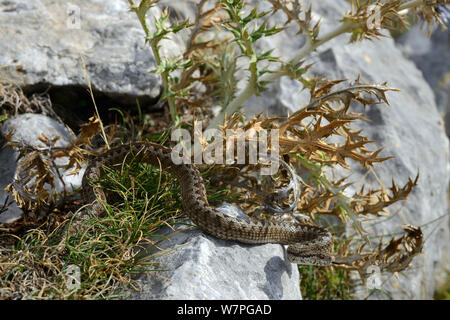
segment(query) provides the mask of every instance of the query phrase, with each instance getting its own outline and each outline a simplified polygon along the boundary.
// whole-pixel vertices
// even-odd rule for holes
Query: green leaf
[[[138,8],[139,14],[143,14],[145,15],[150,8],[154,6],[154,4],[158,2],[160,0],[142,0],[140,3]]]
[[[257,7],[255,7],[246,17],[242,19],[242,21],[243,25],[249,24],[248,23],[256,18],[257,18]]]
[[[173,33],[175,33],[179,32],[179,31],[190,27],[194,25],[190,23],[189,24],[189,19],[186,20],[180,23],[175,24],[170,27],[170,31]]]

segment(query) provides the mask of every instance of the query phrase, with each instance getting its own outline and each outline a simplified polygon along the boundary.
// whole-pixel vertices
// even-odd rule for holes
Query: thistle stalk
[[[308,36],[305,44],[294,57],[289,62],[289,64],[294,65],[299,63],[308,55],[324,43],[345,33],[352,32],[366,23],[366,19],[358,22],[349,20],[345,20],[335,29],[329,32],[323,36],[317,39],[312,39]],[[215,128],[223,124],[225,117],[229,117],[240,109],[249,98],[256,94],[257,89],[254,85],[254,81],[250,78],[244,90],[237,96],[224,108],[220,112],[216,117],[211,120],[208,129]],[[273,72],[265,74],[260,77],[260,81],[269,83],[277,80],[282,76],[287,75],[285,69],[284,71],[282,66]],[[411,1],[407,1],[398,5],[395,12],[400,12],[404,10],[412,9],[422,5],[428,4],[426,0],[415,0]],[[443,1],[435,0],[436,4],[440,3]]]

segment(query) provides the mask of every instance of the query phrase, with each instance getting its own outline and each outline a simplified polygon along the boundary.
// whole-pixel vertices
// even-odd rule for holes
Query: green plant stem
[[[161,75],[163,85],[164,95],[167,99],[172,120],[174,127],[177,127],[179,123],[179,117],[176,108],[175,97],[169,94],[169,73],[165,70]],[[128,0],[129,4],[132,9],[136,14],[141,25],[145,33],[146,39],[150,39],[150,31],[145,20],[147,15],[143,14],[139,14],[139,12],[134,4],[133,0]],[[154,40],[150,42],[150,46],[155,59],[156,65],[159,66],[162,62],[158,47],[158,41]]]
[[[167,99],[168,104],[171,117],[174,127],[177,127],[179,123],[179,117],[176,108],[175,98],[174,96],[169,94],[169,85],[170,87],[169,80],[169,73],[165,71],[161,73],[161,77],[163,85],[164,95]],[[159,53],[157,41],[152,41],[151,44],[151,48],[157,65],[159,65],[163,62]]]
[[[335,196],[337,205],[345,211],[343,216],[348,224],[347,216],[349,216],[352,221],[352,224],[355,230],[369,243],[370,243],[367,233],[363,233],[364,231],[361,221],[358,219],[357,215],[353,210],[350,203],[351,199],[343,194],[343,188],[335,187],[330,183],[321,166],[317,164],[311,162],[300,156],[297,156],[297,160],[299,160],[302,165],[307,168],[310,173],[316,180],[318,184],[320,184],[329,191]]]
[[[253,81],[249,81],[245,89],[223,110],[210,122],[208,129],[215,128],[223,123],[225,116],[229,116],[236,112],[248,99],[256,93],[256,88]],[[297,54],[289,63],[291,64],[295,64],[299,62],[307,55],[314,51],[317,47],[335,37],[346,32],[351,31],[354,27],[356,23],[345,22],[347,23],[342,23],[340,27],[325,35],[324,37],[313,42],[308,41]],[[274,72],[266,74],[261,77],[261,82],[272,82],[287,74],[280,68]]]
[[[289,62],[289,63],[294,65],[298,63],[321,45],[330,40],[340,35],[354,30],[360,26],[363,22],[344,21],[337,28],[326,34],[322,37],[313,41],[308,37],[306,43],[299,51]],[[223,109],[220,112],[216,117],[212,119],[207,129],[216,128],[224,123],[225,116],[229,116],[238,111],[248,99],[256,93],[256,88],[253,82],[249,81],[245,89],[237,96]],[[262,82],[272,82],[287,74],[280,67],[279,69],[271,73],[263,75],[260,80]],[[399,6],[397,11],[414,8],[424,4],[426,0],[416,0],[404,3]]]

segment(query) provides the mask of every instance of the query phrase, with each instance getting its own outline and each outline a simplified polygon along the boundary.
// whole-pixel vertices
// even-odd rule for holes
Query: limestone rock
[[[163,248],[162,253],[150,246],[139,255],[143,257],[148,256],[149,270],[154,269],[161,270],[140,274],[136,280],[140,291],[130,290],[131,295],[129,299],[197,299],[201,300],[214,299],[276,299],[302,299],[299,287],[299,275],[297,266],[288,261],[283,246],[277,244],[251,245],[221,240],[206,234],[197,228],[188,228],[178,225],[175,233],[167,227],[157,233],[161,236],[162,243],[158,243],[158,248]]]
[[[91,1],[75,0],[68,2],[53,0],[37,0],[33,1],[20,0],[0,2],[0,44],[2,72],[6,78],[15,80],[20,84],[27,87],[39,86],[44,88],[48,85],[57,86],[77,86],[88,87],[81,57],[83,57],[93,88],[115,98],[118,103],[134,103],[137,97],[143,102],[157,98],[160,92],[160,77],[148,71],[155,68],[154,58],[148,45],[144,43],[144,33],[135,14],[129,11],[128,1]]]
[[[449,30],[443,30],[439,27],[434,30],[430,38],[422,31],[418,25],[414,25],[405,35],[403,35],[397,40],[397,44],[404,54],[415,63],[418,69],[422,71],[424,77],[434,91],[437,108],[445,118],[447,135],[450,135],[450,49],[450,34]]]
[[[57,136],[61,137],[55,144],[56,147],[62,147],[68,145],[74,138],[63,124],[41,114],[22,114],[16,117],[11,118],[3,122],[0,128],[1,133],[5,135],[12,131],[13,132],[12,139],[26,146],[43,147],[43,143],[37,139],[44,132],[50,140]],[[7,196],[9,200],[13,199],[12,195],[3,190],[8,184],[12,182],[15,176],[18,164],[17,160],[18,152],[9,147],[5,147],[0,150],[0,204],[4,203]],[[10,223],[19,218],[22,213],[14,201],[6,211],[0,214],[0,224],[6,222]],[[80,170],[79,174],[75,175],[66,175],[60,168],[60,172],[69,191],[74,187],[79,187],[81,184],[81,179],[85,170]],[[55,179],[56,192],[60,192],[64,189],[62,183],[57,179]],[[61,158],[54,161],[60,166],[66,163],[68,159]]]

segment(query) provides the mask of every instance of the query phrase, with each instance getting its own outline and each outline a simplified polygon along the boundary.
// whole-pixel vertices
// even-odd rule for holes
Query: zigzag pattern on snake
[[[102,189],[90,184],[89,180],[98,180],[103,173],[103,166],[111,167],[122,163],[126,157],[131,155],[137,160],[167,170],[177,178],[180,184],[182,195],[183,211],[196,225],[211,235],[224,240],[232,240],[249,244],[277,243],[284,245],[288,245],[287,252],[288,259],[293,263],[310,265],[325,266],[331,265],[333,259],[329,252],[331,248],[332,240],[331,234],[326,230],[320,227],[302,223],[261,221],[248,221],[228,216],[216,210],[210,206],[207,200],[205,187],[201,176],[194,164],[182,164],[176,165],[172,162],[170,149],[154,143],[146,142],[135,142],[130,144],[125,144],[111,149],[91,160],[83,177],[81,193],[83,201],[90,204],[89,209],[92,213],[99,215],[104,210],[101,201],[107,201],[106,196]]]

